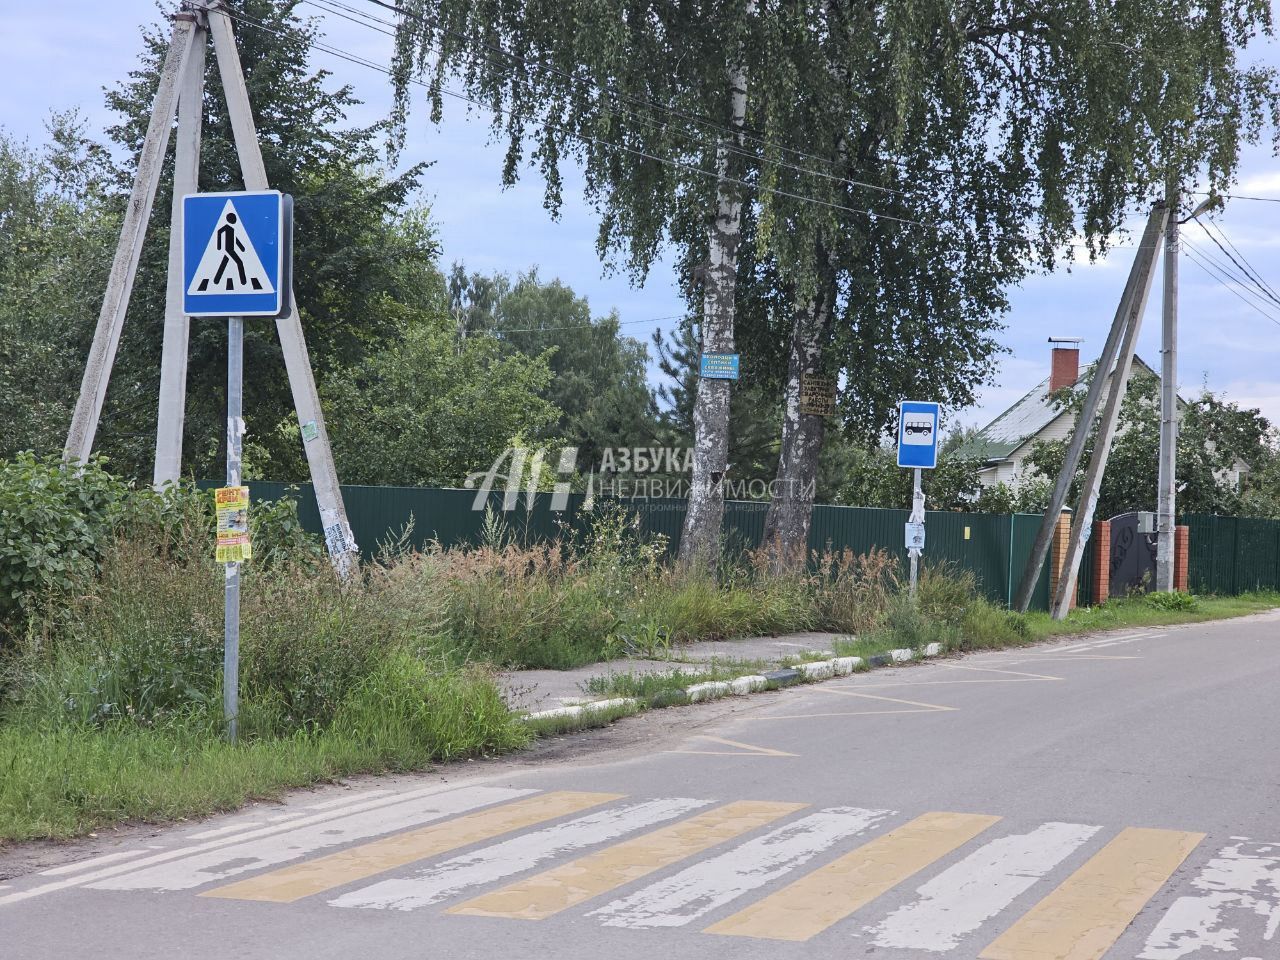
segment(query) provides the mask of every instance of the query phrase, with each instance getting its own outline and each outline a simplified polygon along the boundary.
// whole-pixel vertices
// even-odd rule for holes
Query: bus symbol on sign
[[[920,445],[931,444],[934,427],[934,422],[931,416],[912,414],[905,417],[903,442],[907,444]]]
[[[937,455],[938,426],[940,415],[940,406],[934,402],[904,401],[900,404],[898,439],[898,466],[921,469],[932,469],[936,467]]]

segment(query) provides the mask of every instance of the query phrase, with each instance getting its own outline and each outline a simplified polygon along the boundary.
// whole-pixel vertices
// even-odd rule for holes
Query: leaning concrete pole
[[[1160,444],[1157,501],[1157,553],[1155,590],[1162,592],[1172,592],[1174,585],[1174,542],[1176,499],[1176,458],[1178,429],[1177,390],[1177,347],[1179,224],[1177,213],[1180,195],[1176,179],[1171,178],[1167,195],[1171,212],[1166,229],[1163,284]]]
[[[136,274],[143,243],[166,153],[179,92],[185,82],[197,31],[196,13],[183,11],[174,16],[172,37],[162,68],[158,87],[118,242],[63,455],[66,462],[85,463],[91,453]]]
[[[1162,205],[1157,205],[1151,212],[1136,256],[1124,289],[1101,355],[1098,360],[1060,472],[1058,476],[1014,600],[1014,609],[1025,613],[1029,607],[1036,584],[1048,555],[1053,533],[1066,502],[1105,389],[1106,376],[1114,364],[1139,286],[1144,252],[1159,244]]]
[[[177,482],[181,473],[190,320],[184,311],[183,294],[183,196],[197,192],[203,111],[205,61],[208,33],[203,21],[196,25],[188,70],[179,94],[167,280],[153,484],[157,490]]]
[[[357,547],[349,525],[295,298],[290,290],[289,312],[276,320],[277,328],[326,541],[332,562],[340,575],[345,578],[350,572]],[[247,190],[268,190],[269,184],[252,114],[237,47],[228,14],[220,0],[216,0],[208,6],[209,23],[237,151]]]
[[[1056,592],[1051,605],[1051,615],[1056,620],[1063,620],[1071,609],[1070,598],[1074,596],[1080,562],[1091,531],[1102,480],[1118,425],[1121,406],[1126,393],[1137,339],[1154,276],[1154,264],[1161,234],[1165,228],[1169,213],[1169,208],[1162,203],[1155,207],[1147,227],[1155,226],[1153,242],[1148,246],[1145,241],[1137,252],[1134,268],[1138,272],[1139,288],[1128,317],[1118,360],[1111,376],[1111,385],[1082,487],[1080,499],[1073,517],[1067,548]],[[1094,379],[1106,377],[1107,370],[1097,370]]]

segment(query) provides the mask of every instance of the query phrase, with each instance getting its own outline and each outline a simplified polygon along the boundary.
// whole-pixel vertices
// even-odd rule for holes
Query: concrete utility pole
[[[158,87],[108,281],[62,458],[69,463],[85,463],[91,453],[135,278],[147,224],[149,220],[166,153],[179,92],[184,83],[197,33],[197,13],[184,10],[175,16],[172,39],[162,67]]]
[[[1160,448],[1157,500],[1157,549],[1155,589],[1160,592],[1172,592],[1174,588],[1177,474],[1177,447],[1179,431],[1179,415],[1177,385],[1179,266],[1180,248],[1180,221],[1177,214],[1181,198],[1181,191],[1176,177],[1170,177],[1167,193],[1170,216],[1166,231],[1163,286]],[[1191,219],[1213,206],[1215,201],[1211,198],[1199,204],[1187,219]]]
[[[207,27],[203,21],[196,23],[190,59],[179,94],[168,267],[153,483],[157,490],[180,481],[190,321],[183,309],[182,243],[183,239],[183,196],[197,192],[202,126],[205,66],[208,37]]]
[[[198,173],[205,51],[208,36],[212,38],[246,190],[268,190],[269,186],[231,23],[222,0],[211,0],[203,5],[188,1],[173,18],[174,25],[104,299],[64,451],[64,461],[83,464],[90,456],[104,401],[175,116],[181,100],[175,170],[175,193],[172,219],[175,239],[182,235],[182,192],[196,192]],[[349,526],[293,290],[289,291],[287,311],[275,320],[329,553],[334,567],[344,579],[351,573],[357,546]],[[189,323],[182,311],[181,243],[171,239],[154,482],[158,487],[178,479],[180,469]]]
[[[1157,553],[1155,590],[1162,592],[1172,592],[1174,588],[1174,549],[1176,497],[1176,453],[1178,430],[1177,387],[1177,328],[1178,306],[1179,227],[1178,212],[1181,196],[1177,176],[1170,176],[1166,193],[1166,200],[1170,213],[1166,229],[1163,285],[1160,443],[1157,500]]]
[[[1136,288],[1127,318],[1122,342],[1107,397],[1107,403],[1098,427],[1090,460],[1083,483],[1079,502],[1073,516],[1066,553],[1051,606],[1051,615],[1056,620],[1063,620],[1071,609],[1071,600],[1074,596],[1081,559],[1092,529],[1102,479],[1119,422],[1119,414],[1126,393],[1138,335],[1153,280],[1156,253],[1169,216],[1169,209],[1163,203],[1156,205],[1149,219],[1142,247],[1138,250],[1134,266]],[[1095,378],[1106,378],[1107,370],[1095,370]],[[1088,430],[1087,425],[1077,421],[1076,430]]]
[[[1050,549],[1053,533],[1066,502],[1091,428],[1102,400],[1108,373],[1115,363],[1123,335],[1133,312],[1133,305],[1143,284],[1149,282],[1149,276],[1144,277],[1143,264],[1148,264],[1159,244],[1164,223],[1162,205],[1157,205],[1151,212],[1102,352],[1097,362],[1059,474],[1020,583],[1013,605],[1018,612],[1026,612]]]

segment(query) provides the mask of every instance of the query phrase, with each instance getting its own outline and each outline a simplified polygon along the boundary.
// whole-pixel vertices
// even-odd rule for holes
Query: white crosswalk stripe
[[[118,890],[177,890],[194,888],[218,880],[296,860],[325,849],[456,815],[485,805],[506,801],[531,794],[533,790],[487,787],[473,787],[425,797],[307,826],[239,844],[230,845],[94,882],[90,888]]]
[[[470,888],[496,882],[531,868],[553,857],[619,838],[644,827],[651,826],[707,805],[709,801],[680,798],[666,798],[629,804],[551,826],[453,858],[408,878],[389,879],[346,894],[330,901],[333,906],[409,910],[445,900]]]
[[[1197,893],[1176,899],[1146,941],[1140,960],[1182,960],[1186,958],[1219,957],[1224,953],[1238,952],[1243,934],[1274,944],[1280,931],[1280,845],[1238,840],[1223,849],[1205,865],[1190,884]],[[1280,954],[1278,943],[1267,956]]]
[[[718,856],[700,862],[668,878],[593,911],[606,925],[624,927],[671,927],[685,925],[719,907],[790,872],[832,846],[869,830],[890,815],[890,811],[840,807],[814,813]]]
[[[877,926],[866,928],[876,946],[916,949],[940,953],[949,951],[999,913],[1101,829],[1095,826],[1052,822],[1041,825],[1029,833],[1007,836],[991,841],[918,888],[918,898],[894,911]]]

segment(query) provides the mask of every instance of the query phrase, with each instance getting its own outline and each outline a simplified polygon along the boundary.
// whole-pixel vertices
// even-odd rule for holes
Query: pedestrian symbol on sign
[[[248,235],[239,225],[239,219],[231,200],[227,200],[216,230],[210,238],[188,290],[189,295],[247,292],[274,292],[274,287]]]
[[[283,291],[289,289],[285,270],[285,205],[283,196],[275,190],[217,194],[195,194],[184,196],[182,226],[184,313],[193,316],[279,316],[284,308]]]

